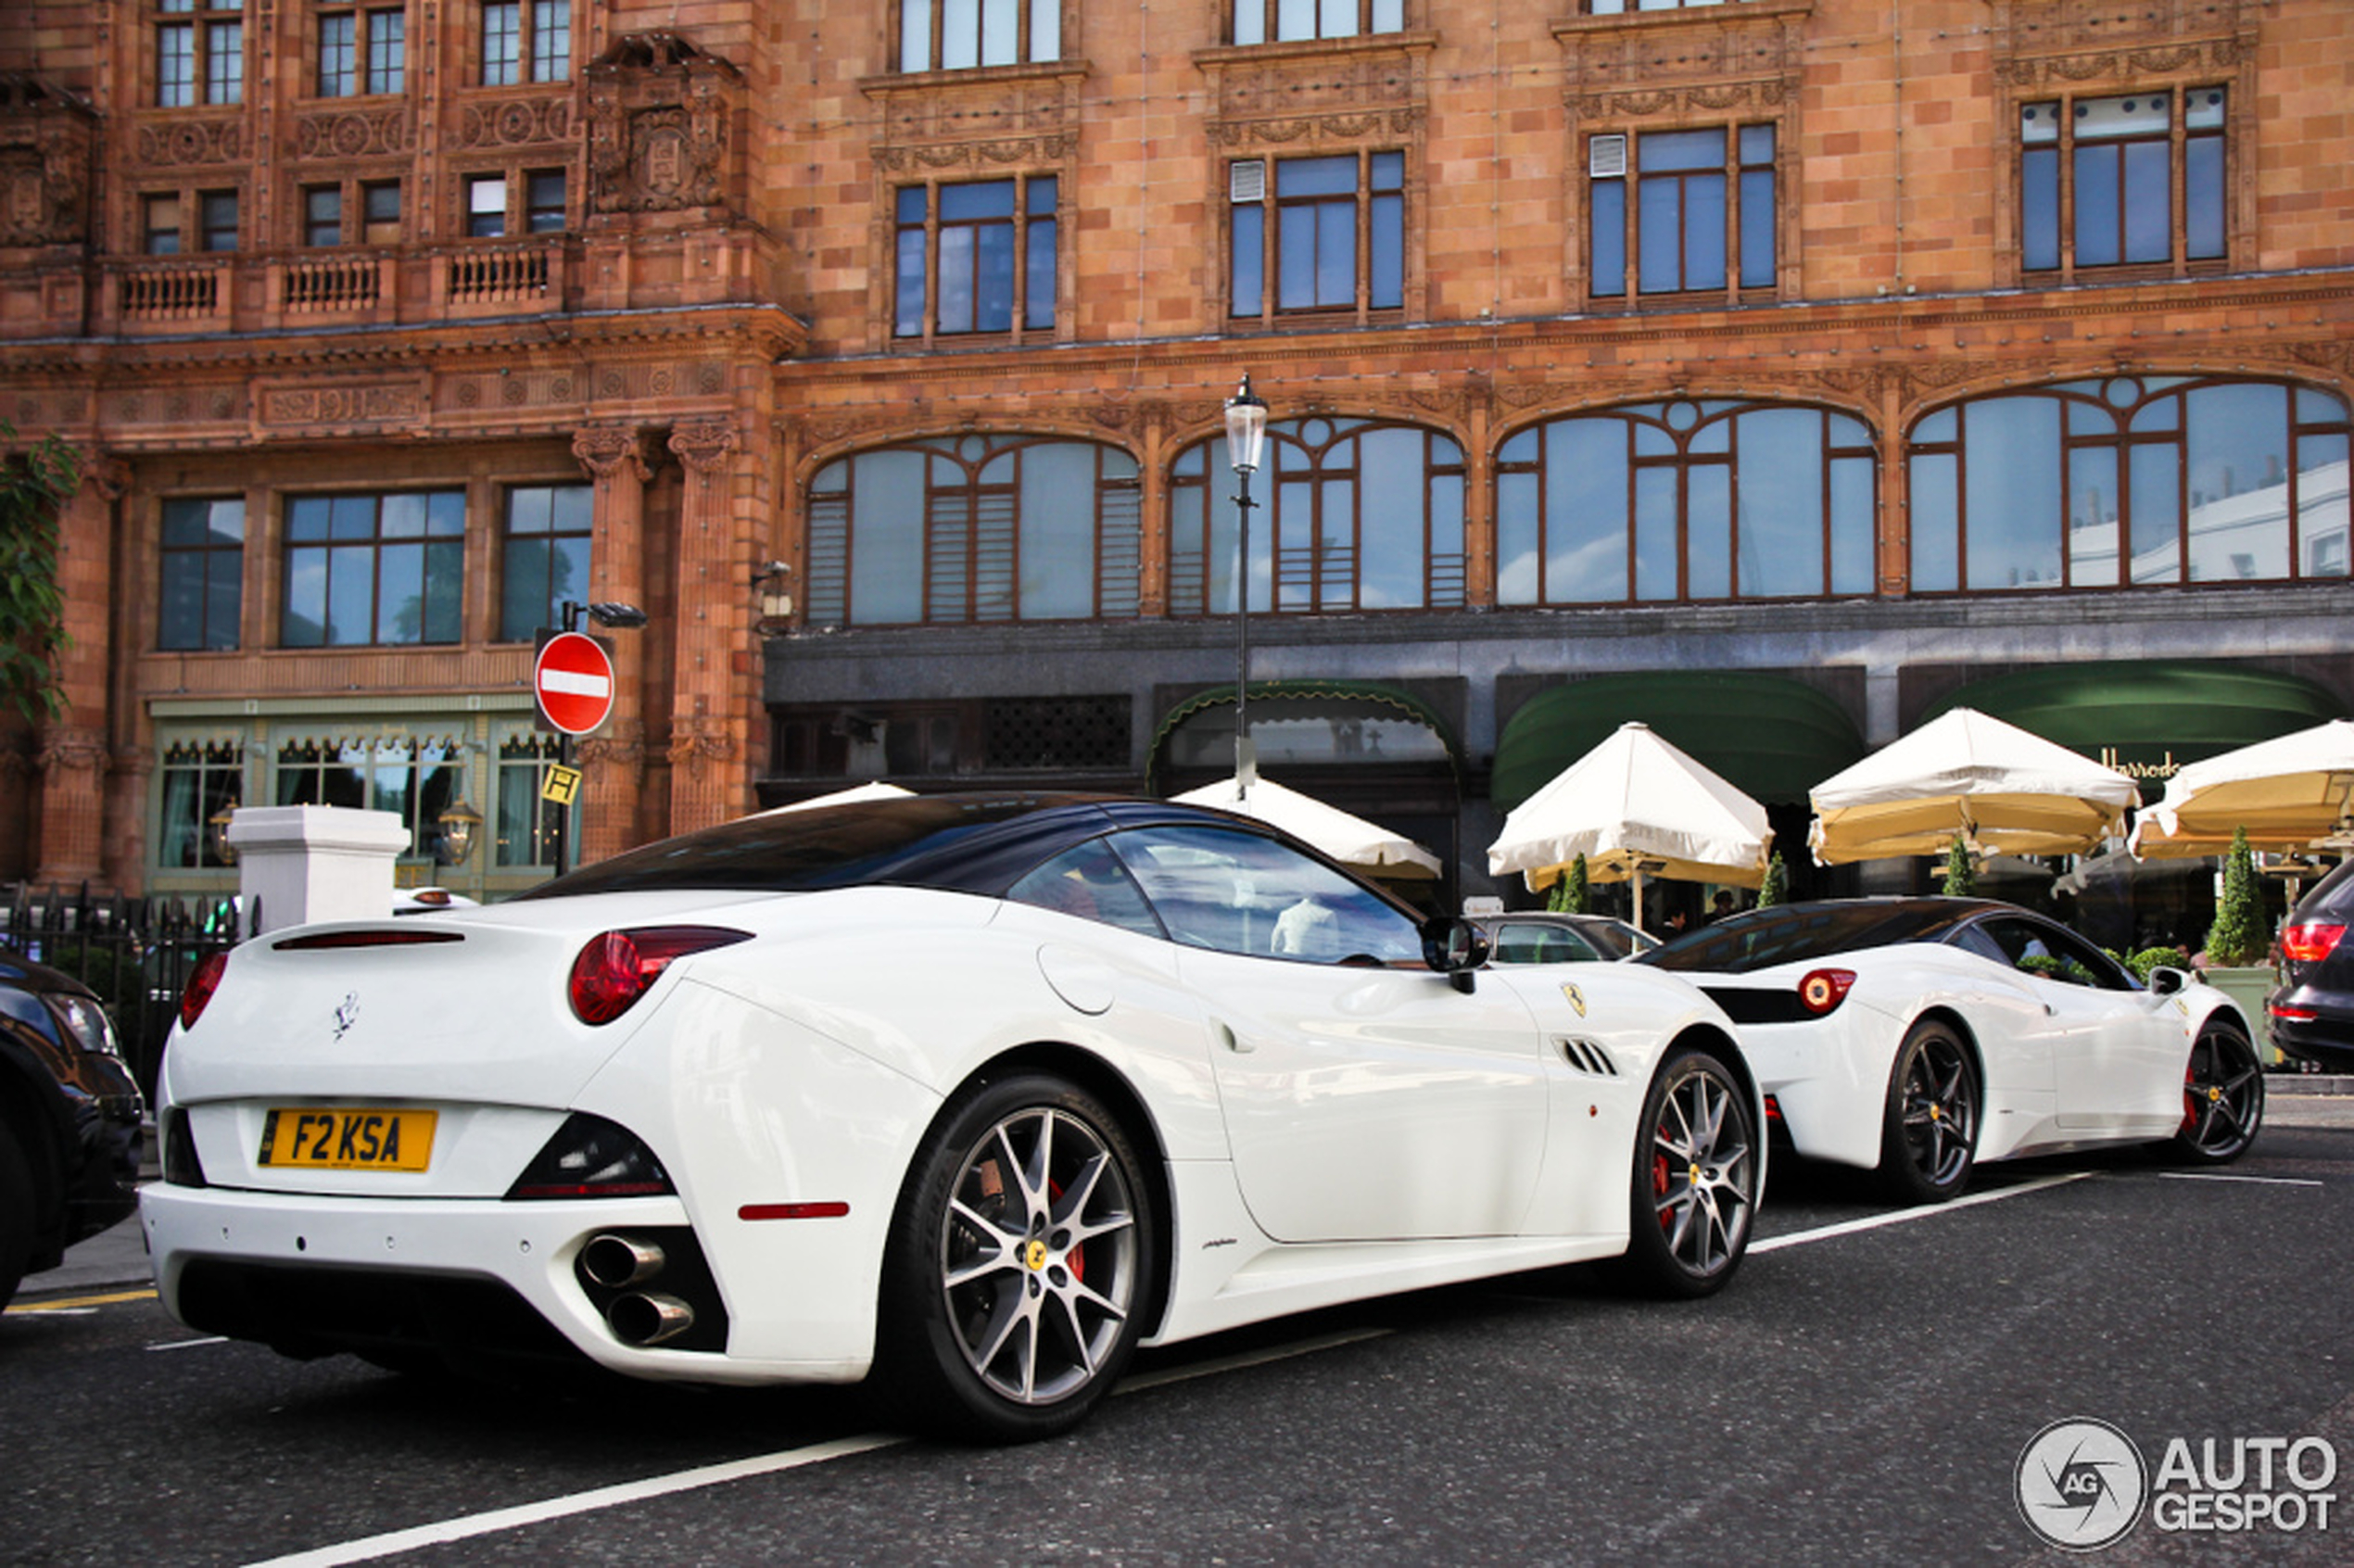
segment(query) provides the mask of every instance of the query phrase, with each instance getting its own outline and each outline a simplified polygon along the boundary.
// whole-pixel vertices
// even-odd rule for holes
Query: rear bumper
[[[2296,987],[2282,987],[2267,1000],[2267,1022],[2272,1043],[2292,1059],[2312,1062],[2333,1071],[2354,1072],[2354,1017],[2336,1005],[2336,997],[2321,998]],[[2275,1007],[2313,1015],[2309,1018],[2284,1016]]]

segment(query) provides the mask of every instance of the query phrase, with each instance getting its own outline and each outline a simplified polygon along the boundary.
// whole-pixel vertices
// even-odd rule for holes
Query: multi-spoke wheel
[[[1626,1271],[1636,1283],[1658,1294],[1693,1297],[1713,1294],[1731,1277],[1744,1253],[1760,1186],[1759,1144],[1747,1092],[1725,1063],[1706,1050],[1686,1045],[1670,1052],[1647,1094],[1636,1143]]]
[[[1153,1200],[1135,1154],[1111,1114],[1084,1091],[1054,1077],[1026,1075],[976,1086],[944,1117],[918,1157],[895,1222],[884,1278],[878,1376],[902,1419],[926,1428],[1004,1441],[1043,1438],[1075,1425],[1106,1393],[1133,1349],[1150,1296],[1155,1244]]]
[[[1964,1190],[1971,1170],[1979,1133],[1981,1099],[1977,1070],[1968,1049],[1950,1028],[1935,1019],[1922,1019],[1908,1031],[1897,1053],[1887,1094],[1879,1174],[1885,1187],[1899,1200],[1917,1204],[1947,1201]]]
[[[2234,1022],[2220,1018],[2208,1020],[2194,1043],[2184,1077],[2184,1117],[2172,1143],[2181,1156],[2198,1163],[2223,1163],[2236,1158],[2250,1146],[2260,1126],[2264,1108],[2264,1075],[2251,1043]]]

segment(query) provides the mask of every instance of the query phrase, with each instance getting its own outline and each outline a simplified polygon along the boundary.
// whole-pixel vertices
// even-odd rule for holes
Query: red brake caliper
[[[1067,1262],[1073,1279],[1081,1283],[1084,1283],[1084,1247],[1083,1244],[1073,1250],[1067,1256]],[[1050,1199],[1058,1200],[1063,1191],[1062,1187],[1050,1179],[1049,1185]]]
[[[1670,1162],[1665,1153],[1657,1151],[1656,1144],[1663,1128],[1655,1132],[1655,1147],[1652,1176],[1655,1198],[1663,1199],[1668,1195],[1670,1184]],[[1662,1208],[1657,1215],[1663,1231],[1673,1230],[1673,1218],[1671,1212]]]
[[[2183,1094],[2184,1111],[2183,1119],[2178,1132],[2189,1132],[2195,1129],[2198,1116],[2196,1090],[2196,1053],[2186,1066]]]

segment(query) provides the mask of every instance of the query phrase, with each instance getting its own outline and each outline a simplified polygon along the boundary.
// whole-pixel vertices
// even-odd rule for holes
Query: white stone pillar
[[[260,929],[276,930],[318,921],[380,919],[392,916],[395,858],[409,846],[410,834],[399,814],[323,805],[237,807],[228,823],[227,840],[237,854],[241,893],[249,911],[259,901]]]

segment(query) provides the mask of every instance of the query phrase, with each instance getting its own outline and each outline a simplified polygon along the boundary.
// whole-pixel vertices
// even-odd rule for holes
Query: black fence
[[[0,883],[0,946],[82,980],[104,1002],[141,1087],[153,1102],[163,1049],[186,980],[205,955],[230,948],[259,925],[259,900],[220,899],[131,898],[62,887]]]

